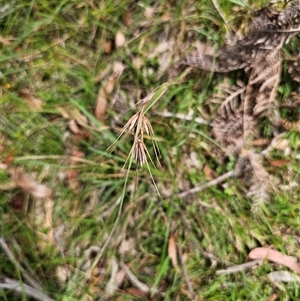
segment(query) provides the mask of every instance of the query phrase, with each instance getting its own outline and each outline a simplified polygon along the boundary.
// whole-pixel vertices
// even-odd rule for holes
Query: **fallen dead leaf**
[[[170,20],[171,19],[171,15],[169,11],[168,11],[164,14],[163,15],[161,20],[164,22],[166,22]]]
[[[160,43],[159,42],[158,47],[157,45],[154,49],[153,48],[149,54],[149,58],[153,58],[158,56],[160,54],[164,52],[165,52],[170,49],[170,43],[165,41]]]
[[[136,249],[136,239],[132,237],[133,238],[123,239],[122,240],[118,249],[118,253],[122,256],[124,257],[127,254],[131,254],[129,255],[135,256],[137,252]]]
[[[21,177],[17,179],[17,185],[21,188],[30,193],[35,197],[38,198],[50,198],[52,195],[52,189],[51,189],[45,185],[41,184],[39,184],[32,179],[27,175],[22,175]]]
[[[102,122],[104,121],[105,114],[107,105],[107,100],[106,94],[104,90],[105,89],[100,89],[96,102],[95,111],[95,117]]]
[[[118,287],[118,268],[119,270],[118,264],[115,258],[113,257],[111,260],[111,276],[105,288],[105,291],[108,296],[111,296],[117,291]]]
[[[132,15],[130,10],[126,10],[124,15],[123,17],[123,21],[125,24],[125,25],[129,26],[131,25],[133,21],[132,19]]]
[[[110,94],[112,93],[116,83],[117,79],[117,77],[113,75],[109,77],[107,81],[104,83],[102,88],[100,91],[101,93],[101,90],[102,90],[103,94],[105,97]]]
[[[68,109],[67,111],[64,107],[59,107],[58,105],[57,110],[59,111],[63,118],[68,119],[70,119],[70,114],[68,113]]]
[[[271,295],[268,299],[268,301],[275,301],[279,298],[280,294],[279,293],[275,293]]]
[[[117,278],[118,287],[121,287],[125,278],[126,274],[125,270],[123,269],[121,269],[118,271]]]
[[[81,130],[75,120],[70,120],[68,124],[68,126],[70,130],[73,134],[80,134]]]
[[[266,139],[261,138],[257,139],[256,139],[248,143],[252,146],[262,146],[269,145],[270,143],[270,139]]]
[[[272,161],[269,161],[270,164],[275,167],[279,167],[284,166],[290,163],[290,160],[276,160]]]
[[[3,162],[6,166],[10,166],[14,159],[14,155],[13,153],[9,153],[5,158],[3,161]]]
[[[300,283],[300,277],[294,274],[287,271],[273,271],[275,272],[271,272],[268,274],[267,275],[270,280],[278,282],[295,282]]]
[[[79,186],[80,186],[80,182],[78,178],[79,172],[76,168],[75,170],[75,168],[78,162],[78,159],[82,158],[86,157],[85,156],[84,152],[80,151],[75,151],[72,156],[70,161],[70,165],[71,169],[66,171],[66,180],[69,186],[74,192],[78,192]]]
[[[7,170],[8,166],[7,164],[0,162],[0,170]],[[0,186],[1,188],[2,186],[3,185]]]
[[[78,151],[74,151],[71,158],[71,165],[74,165],[81,161],[80,159],[85,157],[85,153],[81,151],[76,150]]]
[[[133,66],[137,69],[139,69],[144,65],[144,61],[141,57],[137,56],[138,57],[134,57],[132,58],[132,62]]]
[[[12,36],[5,36],[7,37],[0,36],[0,43],[4,45],[4,46],[8,46],[11,45],[11,40],[12,42],[15,38]]]
[[[90,133],[88,129],[89,126],[87,117],[81,113],[78,109],[72,106],[65,106],[67,107],[65,107],[61,106],[56,108],[65,119],[69,120],[68,124],[69,130],[80,138],[86,138],[90,136]]]
[[[116,33],[115,40],[115,44],[117,48],[121,47],[125,44],[126,38],[125,40],[125,35],[121,32],[123,31],[119,31]]]
[[[144,297],[148,299],[149,299],[149,294],[144,292],[137,288],[131,287],[124,289],[123,291],[133,296],[138,297]]]
[[[152,7],[149,6],[145,7],[144,14],[144,15],[148,20],[152,20],[154,16],[154,10],[156,10]]]
[[[22,97],[27,103],[32,110],[41,110],[43,103],[43,101],[39,98],[34,97],[32,93],[27,89],[24,89],[19,92],[20,97]]]
[[[102,48],[104,53],[109,54],[111,53],[112,47],[112,41],[110,40],[105,40],[102,44]]]
[[[116,61],[114,64],[113,70],[114,76],[118,79],[122,74],[125,68],[125,66],[120,62]]]
[[[21,168],[18,168],[14,169],[10,169],[9,172],[11,174],[14,181],[17,186],[27,192],[31,193],[34,197],[39,198],[50,198],[53,194],[53,193],[52,189],[45,185],[37,182],[29,175],[25,173],[24,172]]]
[[[124,65],[120,62],[115,62],[113,68],[113,72],[111,76],[105,81],[104,82],[100,90],[99,91],[95,107],[95,117],[102,122],[104,122],[105,115],[107,104],[107,99],[109,96],[113,91],[115,87],[116,82],[123,72],[124,68]]]
[[[203,172],[206,179],[209,180],[215,179],[217,176],[217,174],[207,163],[204,167]]]
[[[271,141],[271,147],[272,145],[275,149],[280,150],[284,150],[289,147],[290,143],[291,142],[287,139],[283,139],[281,136],[280,138],[282,139],[273,139],[272,143]]]
[[[297,261],[295,257],[289,256],[282,253],[276,250],[270,249],[271,248],[259,247],[261,248],[256,248],[251,251],[247,256],[251,259],[266,259],[275,263],[283,265],[294,271],[298,273],[300,273],[300,265]]]
[[[65,266],[58,266],[56,270],[56,276],[58,280],[61,285],[65,285],[65,284],[70,276],[70,270]]]
[[[169,239],[168,248],[168,255],[171,260],[173,267],[175,267],[175,269],[178,265],[177,254],[176,239],[175,234],[171,234]]]

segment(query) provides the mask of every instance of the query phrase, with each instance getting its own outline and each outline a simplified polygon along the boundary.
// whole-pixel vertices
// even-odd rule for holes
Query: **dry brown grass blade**
[[[253,199],[252,210],[256,211],[260,208],[262,204],[269,202],[270,196],[271,184],[269,175],[262,165],[263,156],[257,153],[253,150],[248,150],[244,149],[241,154],[236,164],[235,169],[235,175],[243,180],[248,189],[247,195]]]

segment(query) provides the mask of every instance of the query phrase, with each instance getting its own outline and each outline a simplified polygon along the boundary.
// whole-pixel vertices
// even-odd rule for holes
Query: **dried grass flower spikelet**
[[[152,92],[149,96],[142,100],[143,105],[141,109],[131,117],[122,129],[118,136],[117,140],[119,140],[122,136],[126,137],[129,135],[134,135],[134,140],[133,145],[125,165],[130,157],[134,158],[137,164],[141,166],[147,163],[147,156],[149,157],[151,162],[155,166],[152,160],[144,142],[144,131],[148,137],[149,136],[152,141],[154,149],[155,155],[159,165],[160,165],[159,158],[159,151],[157,143],[156,143],[153,129],[149,120],[145,115],[144,109],[147,103],[153,94]]]
[[[125,137],[129,134],[134,134],[134,141],[131,149],[127,159],[124,166],[128,163],[130,168],[133,158],[138,166],[142,166],[146,164],[150,174],[153,183],[158,194],[160,195],[154,179],[150,170],[148,162],[148,157],[150,160],[154,167],[155,165],[150,155],[144,142],[144,132],[149,136],[152,141],[156,158],[159,165],[160,165],[159,158],[159,150],[156,142],[155,141],[154,133],[150,122],[148,118],[144,114],[144,105],[141,110],[133,116],[130,119],[126,124],[120,133],[119,138],[125,133]]]
[[[128,131],[132,133],[135,137],[132,149],[132,155],[135,160],[137,164],[141,166],[147,163],[147,154],[151,161],[152,161],[149,154],[145,144],[144,141],[144,133],[145,131],[147,135],[151,137],[151,140],[153,140],[154,136],[153,130],[149,120],[143,113],[143,109],[142,109],[129,120]]]
[[[129,171],[134,160],[138,166],[146,165],[148,169],[153,183],[155,187],[158,194],[160,194],[157,187],[148,163],[148,158],[154,167],[156,167],[146,146],[144,142],[144,138],[150,139],[152,143],[154,151],[158,166],[161,167],[160,160],[159,162],[161,156],[160,153],[153,129],[149,120],[145,115],[155,103],[157,103],[166,92],[172,83],[165,83],[158,87],[151,92],[144,98],[137,103],[141,105],[140,110],[131,117],[122,129],[118,136],[116,141],[107,149],[110,149],[122,136],[126,138],[129,134],[134,136],[134,141],[123,168],[127,166]],[[128,171],[126,174],[126,183],[128,179]]]
[[[142,139],[138,139],[137,143],[135,144],[133,152],[133,156],[135,159],[138,165],[142,166],[143,165],[147,162],[147,158],[146,153],[148,153],[145,145]]]

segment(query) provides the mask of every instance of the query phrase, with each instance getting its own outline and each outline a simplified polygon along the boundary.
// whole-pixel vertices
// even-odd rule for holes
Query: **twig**
[[[0,278],[0,287],[4,289],[12,290],[16,292],[21,294],[24,293],[28,296],[29,296],[37,300],[46,301],[56,301],[47,295],[39,290],[36,289],[26,284],[20,282],[16,280],[8,278],[4,277],[6,278]]]
[[[222,175],[217,178],[202,185],[197,186],[191,189],[190,189],[178,194],[177,196],[180,198],[187,196],[188,194],[192,194],[203,190],[208,187],[213,186],[222,182],[228,178],[234,175],[234,170],[232,170]]]
[[[245,269],[253,267],[257,265],[261,265],[263,261],[264,260],[259,259],[257,260],[255,260],[247,262],[242,264],[229,267],[226,269],[216,271],[217,276],[218,275],[225,274],[232,274],[237,272],[244,271]]]

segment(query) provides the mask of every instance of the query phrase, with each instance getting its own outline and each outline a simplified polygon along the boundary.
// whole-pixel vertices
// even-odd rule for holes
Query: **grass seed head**
[[[147,162],[147,150],[145,145],[142,139],[138,139],[135,145],[134,149],[134,153],[133,155],[137,163],[137,164],[141,166]]]

